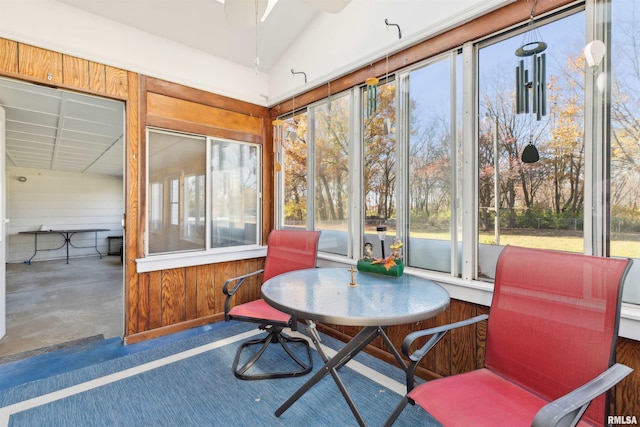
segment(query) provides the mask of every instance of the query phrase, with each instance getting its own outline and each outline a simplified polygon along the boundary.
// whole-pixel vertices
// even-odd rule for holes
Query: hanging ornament
[[[522,45],[514,52],[517,57],[521,58],[516,68],[516,114],[535,114],[537,122],[541,120],[542,116],[546,116],[546,56],[544,52],[547,46],[537,30],[534,28],[524,34]],[[539,159],[539,153],[533,142],[533,122],[529,116],[531,130],[529,142],[522,153],[521,160],[526,163],[536,163]],[[530,13],[529,27],[533,27],[534,19],[534,10],[537,0],[535,0]]]
[[[367,118],[374,114],[377,110],[377,91],[379,79],[375,77],[371,77],[367,79],[366,78],[365,82],[367,86],[366,90],[367,114]]]
[[[530,141],[524,149],[521,156],[521,159],[523,163],[535,163],[540,160],[539,159],[539,153],[537,149],[533,144],[531,140]]]
[[[273,147],[275,163],[274,168],[275,172],[280,172],[282,168],[279,159],[281,149],[283,140],[283,130],[284,120],[280,119],[277,119],[272,122],[274,134],[273,135]]]

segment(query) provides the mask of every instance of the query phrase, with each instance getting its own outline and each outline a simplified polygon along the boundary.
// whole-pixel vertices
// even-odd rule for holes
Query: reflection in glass
[[[202,198],[204,194],[204,178],[207,161],[203,155],[206,148],[206,138],[156,131],[149,131],[148,136],[149,209],[150,224],[148,241],[149,253],[152,254],[181,251],[200,250],[205,248],[204,227],[205,206]]]
[[[252,145],[213,140],[211,147],[211,193],[212,197],[211,218],[212,225],[211,234],[211,248],[255,244],[259,242],[257,233],[259,180],[257,167],[258,161],[258,148]]]

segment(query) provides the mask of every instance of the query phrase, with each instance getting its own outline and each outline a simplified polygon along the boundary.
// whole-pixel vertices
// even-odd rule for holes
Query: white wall
[[[123,199],[123,178],[104,175],[57,172],[34,169],[7,167],[7,210],[9,221],[7,262],[22,262],[29,259],[34,253],[34,235],[20,235],[19,231],[30,231],[37,230],[44,224],[47,229],[74,229],[105,228],[111,231],[98,233],[98,250],[104,254],[108,253],[107,236],[122,235]],[[64,241],[61,235],[38,235],[38,248],[54,248],[60,246]],[[57,250],[39,252],[32,261],[66,258],[66,250],[62,248]],[[81,233],[72,237],[71,242],[77,246],[93,246],[95,241],[93,233]],[[76,248],[70,247],[70,257],[81,256],[98,255],[93,248]],[[22,183],[17,179],[22,176],[28,179]]]
[[[320,14],[308,27],[269,72],[269,103],[274,104],[295,94],[323,84],[332,79],[342,76],[426,39],[462,24],[515,1],[515,0],[354,0],[339,14]],[[292,78],[291,68],[307,73],[308,81],[306,86],[302,77]],[[397,27],[385,25],[385,19],[400,26],[402,38],[398,38]]]

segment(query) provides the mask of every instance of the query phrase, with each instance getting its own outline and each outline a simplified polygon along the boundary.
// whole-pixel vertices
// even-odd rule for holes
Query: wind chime
[[[536,29],[532,29],[525,34],[522,45],[515,51],[515,55],[520,58],[516,71],[516,114],[536,114],[536,120],[540,121],[542,116],[546,116],[546,56],[544,52],[547,46]],[[522,153],[521,160],[525,163],[536,163],[539,159],[539,153],[533,142],[533,121],[529,115],[530,133],[529,142]],[[529,26],[533,26],[534,18],[534,10],[537,0],[531,9]]]
[[[367,117],[371,117],[377,110],[377,93],[378,89],[379,79],[375,77],[370,77],[365,80],[366,88],[366,105]]]
[[[281,119],[276,119],[272,121],[273,129],[273,148],[275,164],[274,167],[275,172],[280,172],[282,168],[280,160],[280,154],[284,137],[284,133],[283,126],[285,121]]]
[[[375,77],[370,77],[365,80],[366,88],[366,107],[367,117],[371,117],[377,110],[378,92],[379,79]],[[400,27],[398,24],[390,23],[386,18],[385,23],[388,31],[389,26],[393,26],[397,27],[398,33],[398,38],[401,39],[402,35]],[[385,83],[388,83],[388,67],[389,69],[388,60],[389,55],[387,52],[386,59],[386,74]]]

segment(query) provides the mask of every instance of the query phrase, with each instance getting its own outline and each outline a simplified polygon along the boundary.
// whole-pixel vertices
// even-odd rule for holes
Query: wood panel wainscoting
[[[130,336],[127,342],[137,342],[139,337],[163,335],[192,327],[220,321],[224,319],[224,304],[226,296],[222,291],[223,284],[227,279],[256,271],[264,267],[264,258],[227,262],[141,273],[138,276],[137,303],[134,317],[129,318],[129,322],[142,333]],[[233,298],[235,305],[260,298],[261,274],[249,279]]]
[[[467,372],[484,366],[484,348],[487,330],[487,321],[451,331],[444,336],[418,368],[417,374],[426,380]],[[640,417],[640,342],[620,337],[618,340],[616,360],[634,369],[632,373],[616,386],[610,404],[610,414]],[[405,336],[411,332],[463,320],[481,314],[489,314],[489,308],[485,306],[452,299],[450,306],[446,311],[436,317],[425,321],[389,327],[387,333],[394,346],[399,349]],[[346,326],[317,324],[320,331],[346,342],[359,331],[359,328]],[[387,362],[396,364],[394,357],[387,349],[381,338],[377,338],[365,351]]]

